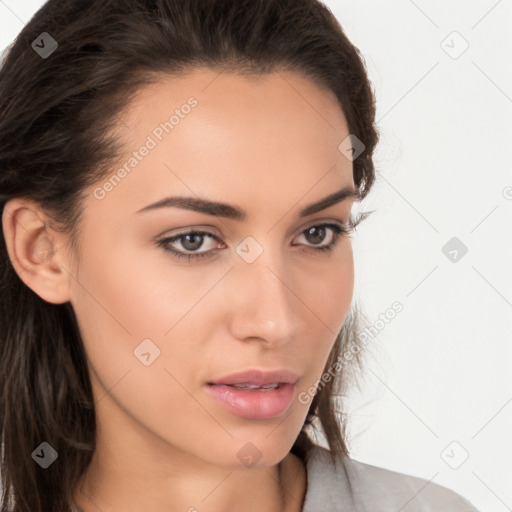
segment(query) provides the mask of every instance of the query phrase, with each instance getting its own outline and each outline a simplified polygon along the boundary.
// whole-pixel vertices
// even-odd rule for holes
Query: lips
[[[298,380],[298,375],[290,370],[286,369],[266,370],[250,369],[233,373],[207,383],[215,385],[225,385],[244,389],[269,388],[275,387],[276,384],[295,384]]]
[[[277,389],[266,389],[262,387],[257,387],[250,389],[241,389],[237,385],[215,384],[210,384],[205,386],[205,390],[215,402],[229,412],[242,418],[249,420],[266,420],[279,417],[287,412],[292,405],[293,398],[295,394],[296,386],[294,383],[281,383]]]

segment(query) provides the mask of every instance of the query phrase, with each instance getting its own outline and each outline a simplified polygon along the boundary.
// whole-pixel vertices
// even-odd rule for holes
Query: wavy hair
[[[36,200],[51,218],[52,227],[68,234],[71,248],[79,248],[84,190],[107,176],[122,147],[113,134],[120,113],[140,89],[165,74],[176,76],[201,66],[245,75],[291,69],[336,95],[350,130],[364,145],[364,150],[353,162],[353,178],[361,199],[368,194],[376,177],[372,155],[379,138],[375,123],[375,98],[362,55],[349,40],[331,11],[318,0],[49,0],[29,21],[6,52],[0,70],[0,207],[16,196]],[[23,283],[9,259],[4,236],[0,236],[0,406],[2,507],[3,511],[30,512],[69,511],[75,489],[91,460],[96,440],[95,408],[83,342],[71,303],[55,304],[46,302]],[[362,347],[358,335],[358,308],[350,311],[330,353],[325,371],[335,366],[334,378],[322,383],[311,401],[305,423],[291,451],[305,460],[313,444],[306,431],[318,421],[325,434],[333,460],[340,454],[349,454],[346,436],[346,419],[336,400],[344,395],[352,371],[361,364]],[[43,471],[34,461],[31,454],[45,440],[58,452],[58,462]],[[42,58],[33,45],[45,31],[59,44],[53,53]]]

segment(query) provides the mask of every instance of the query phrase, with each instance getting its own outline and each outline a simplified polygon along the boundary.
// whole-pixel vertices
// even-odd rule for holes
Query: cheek
[[[198,316],[196,309],[199,304],[222,276],[224,270],[213,267],[207,272],[192,268],[174,266],[166,262],[165,255],[148,263],[143,252],[135,253],[121,250],[118,254],[110,253],[106,258],[104,250],[101,257],[89,252],[86,264],[80,269],[80,281],[87,284],[86,289],[79,287],[72,305],[80,311],[85,322],[84,328],[102,336],[122,340],[122,344],[129,344],[133,348],[145,338],[155,339],[163,343],[184,323],[189,323]],[[205,308],[200,308],[202,315]]]
[[[144,262],[139,263],[124,256],[111,254],[108,258],[98,258],[92,253],[80,270],[80,283],[87,283],[87,290],[81,287],[77,292],[73,303],[89,360],[95,397],[104,414],[115,415],[111,399],[102,399],[108,389],[113,400],[131,416],[151,426],[155,431],[166,432],[171,424],[176,424],[176,418],[194,418],[194,424],[207,420],[205,411],[191,395],[196,394],[200,375],[200,358],[203,343],[208,343],[209,338],[206,327],[212,325],[215,306],[208,292],[219,279],[219,271],[212,270],[211,274],[172,269],[164,264],[145,267]],[[180,430],[182,439],[188,435]]]
[[[301,289],[301,298],[319,318],[316,324],[319,330],[323,327],[324,337],[329,333],[330,340],[338,333],[342,326],[349,311],[353,296],[354,282],[354,270],[353,255],[350,241],[346,241],[338,254],[323,265],[318,265],[316,272],[312,277],[311,273]]]
[[[147,382],[153,396],[156,390],[169,390],[170,373],[177,376],[184,385],[188,384],[187,373],[197,363],[198,355],[211,338],[208,331],[215,322],[214,318],[218,309],[218,297],[215,293],[216,287],[228,269],[220,265],[210,266],[208,271],[200,270],[199,266],[174,265],[168,262],[165,255],[158,255],[148,264],[146,253],[129,248],[113,252],[117,242],[96,251],[89,249],[88,255],[80,269],[79,278],[80,284],[74,293],[73,304],[90,362],[100,377],[107,390],[129,371],[129,380],[140,379],[144,387]],[[153,381],[158,370],[158,381]]]
[[[353,299],[354,276],[353,255],[350,242],[346,241],[340,252],[334,258],[327,260],[325,264],[314,267],[314,272],[308,272],[308,278],[303,280],[297,279],[300,287],[295,288],[297,295],[304,303],[302,312],[306,322],[307,335],[303,336],[304,340],[298,348],[302,352],[302,356],[307,372],[300,387],[305,401],[300,403],[308,404],[312,397],[311,391],[322,374],[324,370],[328,371],[326,364],[337,337],[347,317]],[[331,369],[334,374],[336,369]]]

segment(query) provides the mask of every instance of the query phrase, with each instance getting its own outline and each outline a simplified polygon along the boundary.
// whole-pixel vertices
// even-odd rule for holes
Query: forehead
[[[163,75],[154,83],[141,89],[120,116],[118,130],[125,152],[112,168],[112,175],[123,174],[110,189],[102,205],[121,210],[128,204],[133,212],[167,195],[176,194],[194,195],[232,202],[268,205],[269,201],[286,202],[303,200],[304,204],[353,183],[351,162],[339,151],[338,146],[349,134],[345,118],[335,95],[306,78],[294,73],[283,71],[262,75],[244,76],[202,68],[178,77]]]
[[[156,75],[156,82],[141,89],[122,114],[124,128],[128,128],[128,140],[153,132],[162,123],[171,121],[172,138],[187,138],[193,142],[199,134],[203,145],[216,138],[229,135],[232,143],[243,141],[247,146],[254,136],[254,142],[262,141],[268,146],[272,141],[284,149],[287,141],[311,140],[307,147],[323,139],[328,144],[339,142],[340,137],[348,135],[348,127],[339,103],[333,92],[298,74],[283,70],[267,74],[244,75],[201,68],[177,77],[165,75]],[[166,137],[168,143],[172,144],[171,137]],[[191,109],[188,105],[193,102],[195,106]],[[279,132],[277,140],[272,137]]]

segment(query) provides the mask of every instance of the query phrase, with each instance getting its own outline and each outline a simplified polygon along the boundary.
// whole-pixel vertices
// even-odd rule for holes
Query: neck
[[[194,505],[199,510],[201,503],[208,501],[208,510],[215,512],[244,509],[265,512],[301,512],[304,501],[307,483],[306,471],[303,462],[290,452],[278,465],[268,468],[237,470],[225,470],[223,475],[218,475],[215,480],[215,485],[196,475],[188,477],[188,484],[184,476],[177,485],[168,484],[164,486],[147,484],[140,485],[140,473],[135,480],[126,475],[117,482],[102,480],[98,468],[97,462],[90,467],[82,480],[74,497],[78,507],[74,512],[97,512],[97,510],[122,510],[126,512],[134,512],[142,510],[149,512],[160,512],[164,510],[178,510],[195,511]],[[237,490],[246,489],[249,481],[251,493]],[[161,493],[162,488],[170,491]]]

